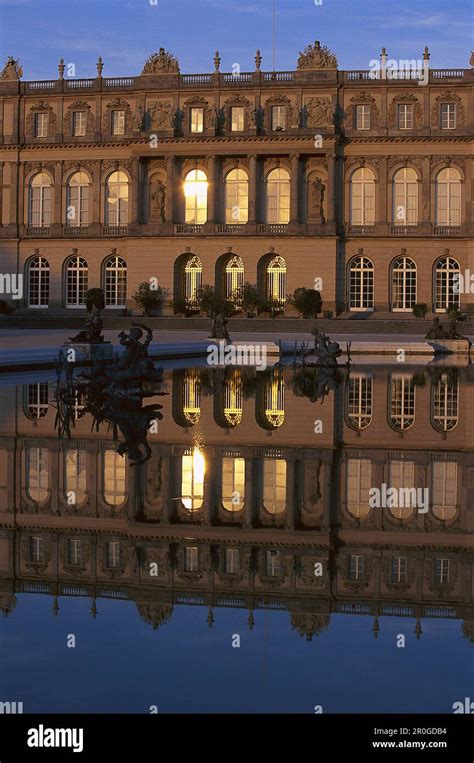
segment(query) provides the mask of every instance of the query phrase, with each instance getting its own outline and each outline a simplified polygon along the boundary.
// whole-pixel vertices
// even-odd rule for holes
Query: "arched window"
[[[372,377],[365,374],[351,374],[347,380],[346,393],[346,421],[350,427],[358,431],[365,429],[371,424],[372,416],[373,381]]]
[[[434,461],[431,466],[431,484],[432,510],[435,517],[443,521],[454,519],[457,512],[457,484],[458,480],[457,465],[456,461]]]
[[[106,307],[125,307],[126,303],[127,271],[127,265],[123,258],[114,255],[108,258],[104,265],[105,301]]]
[[[245,499],[245,459],[238,457],[224,457],[222,461],[222,504],[223,508],[230,512],[241,511],[244,505]]]
[[[78,256],[74,256],[67,261],[66,272],[66,307],[81,307],[85,306],[85,296],[88,289],[88,265],[86,260]]]
[[[266,296],[269,301],[278,305],[284,307],[286,300],[286,262],[282,257],[276,256],[271,259],[266,268]]]
[[[457,169],[451,167],[442,169],[437,175],[436,180],[436,225],[441,226],[461,226],[461,176]]]
[[[48,307],[49,300],[50,280],[50,268],[48,260],[38,255],[30,260],[28,266],[28,306],[44,308]]]
[[[39,383],[29,384],[24,386],[24,411],[26,416],[33,420],[41,419],[47,415],[49,404],[49,386],[48,382],[37,382]]]
[[[244,265],[243,261],[239,256],[235,255],[228,260],[225,269],[225,298],[228,300],[233,302],[236,307],[241,307],[241,297],[238,292],[240,288],[244,285]]]
[[[198,256],[192,256],[185,264],[183,273],[184,273],[183,295],[187,307],[194,308],[198,307],[198,297],[197,290],[202,284],[202,263]]]
[[[350,224],[354,226],[361,225],[375,225],[375,178],[372,170],[365,168],[359,168],[352,173],[350,181]]]
[[[415,385],[412,377],[408,375],[392,375],[390,381],[389,420],[390,425],[397,431],[404,431],[412,427],[415,421]]]
[[[124,503],[126,495],[125,478],[125,459],[115,450],[104,450],[103,459],[103,496],[106,503],[112,506],[118,506]]]
[[[276,371],[270,379],[265,382],[264,399],[264,412],[265,418],[272,429],[277,429],[283,425],[285,418],[285,382],[282,374]]]
[[[52,191],[50,178],[46,173],[40,172],[31,179],[29,187],[28,222],[29,225],[35,227],[48,227],[51,223],[51,205]]]
[[[374,266],[370,258],[359,256],[353,258],[349,264],[349,309],[352,311],[365,311],[374,309]]]
[[[244,224],[248,222],[248,205],[249,197],[247,173],[242,169],[233,169],[227,175],[225,180],[226,216],[226,224]]]
[[[26,448],[26,492],[29,498],[38,503],[42,503],[46,501],[49,495],[49,456],[47,448],[33,447]]]
[[[402,168],[395,173],[393,180],[393,224],[402,226],[411,225],[416,225],[418,222],[418,185],[417,176],[415,170],[411,168]]]
[[[458,422],[459,394],[459,387],[457,377],[452,377],[446,373],[442,375],[438,382],[432,384],[431,391],[431,421],[433,428],[440,432],[448,432],[455,428]]]
[[[69,506],[80,506],[85,500],[86,496],[87,474],[87,454],[85,450],[73,449],[68,449],[64,455],[64,473],[65,497]]]
[[[106,225],[119,226],[127,225],[128,221],[129,181],[126,173],[122,171],[115,171],[108,177],[106,187]]]
[[[460,267],[458,262],[454,259],[450,257],[442,257],[436,262],[435,269],[434,298],[436,312],[444,312],[452,305],[459,307],[460,303]]]
[[[203,504],[204,491],[205,461],[203,453],[196,447],[190,454],[186,454],[182,456],[181,502],[186,509],[193,511],[201,509]]]
[[[67,187],[67,199],[66,222],[67,226],[76,227],[88,226],[89,220],[89,189],[90,185],[88,175],[84,172],[80,171],[73,174],[69,179]]]
[[[397,491],[394,495],[398,497],[393,500],[393,506],[389,506],[390,513],[397,519],[409,519],[417,509],[417,494],[415,488],[415,478],[414,461],[407,461],[390,459],[389,464],[389,488],[393,488]]]
[[[286,495],[287,491],[286,486],[287,467],[286,460],[282,459],[263,458],[263,505],[266,511],[272,514],[277,514],[283,512],[286,507]]]
[[[224,418],[227,426],[234,427],[241,423],[243,411],[243,399],[242,378],[240,370],[234,368],[230,370],[229,376],[224,383]]]
[[[397,311],[411,311],[416,304],[417,284],[417,272],[415,262],[410,258],[403,256],[396,259],[392,265],[392,291],[391,295],[392,303],[392,310]]]
[[[356,459],[350,458],[347,461],[346,478],[346,491],[347,509],[351,515],[360,519],[367,517],[370,511],[369,499],[370,495],[370,489],[372,485],[371,472],[372,462],[368,459]]]
[[[186,421],[192,426],[196,424],[200,419],[201,407],[201,394],[200,373],[195,369],[185,371],[183,382],[183,414]]]
[[[290,217],[290,177],[288,171],[284,169],[279,168],[271,171],[267,177],[267,224],[288,224]]]
[[[185,205],[185,222],[188,224],[204,224],[207,219],[207,199],[208,183],[206,174],[201,170],[192,170],[186,174],[184,185]]]

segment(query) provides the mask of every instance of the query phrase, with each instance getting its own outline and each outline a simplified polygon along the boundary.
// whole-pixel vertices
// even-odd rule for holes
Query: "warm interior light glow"
[[[193,462],[194,478],[196,483],[201,484],[204,482],[205,466],[205,461],[203,453],[199,449],[195,448],[193,452]]]
[[[184,194],[186,198],[195,197],[207,197],[208,181],[197,181],[191,180],[184,183]]]
[[[202,507],[204,492],[205,460],[202,451],[197,447],[193,449],[192,455],[184,455],[182,458],[182,492],[181,499],[185,508],[189,510],[198,510]]]

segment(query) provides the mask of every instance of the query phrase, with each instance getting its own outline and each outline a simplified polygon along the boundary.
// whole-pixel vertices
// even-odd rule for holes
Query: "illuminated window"
[[[116,450],[105,450],[103,457],[103,462],[104,500],[109,505],[118,506],[124,503],[125,499],[125,460]]]
[[[242,377],[239,369],[231,369],[230,373],[224,384],[224,417],[226,422],[229,427],[234,427],[241,423],[243,410]]]
[[[76,172],[70,177],[67,188],[67,199],[66,224],[71,227],[87,226],[89,222],[89,192],[90,186],[89,179],[86,173],[82,172]]]
[[[84,501],[86,497],[87,473],[87,454],[85,450],[73,449],[68,449],[65,453],[65,481],[66,499],[69,505],[81,505]]]
[[[457,463],[453,461],[434,461],[431,466],[431,486],[432,508],[434,516],[442,520],[451,520],[456,516],[458,472],[457,471]]]
[[[277,429],[283,425],[285,418],[285,386],[284,379],[281,373],[276,372],[272,377],[265,382],[264,397],[264,412],[265,418],[268,423],[273,429]]]
[[[398,129],[413,129],[413,104],[398,104]]]
[[[283,512],[286,507],[286,489],[287,467],[286,461],[282,459],[263,458],[263,504],[266,511],[272,514],[277,514]]]
[[[346,485],[347,495],[347,510],[354,516],[360,518],[367,517],[370,511],[369,502],[369,493],[371,486],[371,469],[372,465],[370,459],[353,459],[351,458],[347,460],[347,481]]]
[[[241,307],[241,302],[239,290],[244,284],[244,264],[242,260],[239,256],[233,256],[227,262],[225,270],[225,295],[226,299],[233,302],[236,307]]]
[[[437,174],[436,181],[436,224],[439,226],[461,226],[461,176],[457,169],[453,168],[444,168]]]
[[[412,377],[407,375],[392,375],[390,382],[390,414],[389,421],[391,426],[398,431],[404,431],[412,427],[415,421],[415,386]]]
[[[191,108],[190,117],[190,129],[191,133],[202,133],[204,128],[204,112],[203,108]]]
[[[72,132],[73,136],[85,136],[86,134],[87,113],[84,111],[74,111],[72,115]]]
[[[124,135],[125,131],[125,110],[112,110],[111,117],[111,131],[113,135]]]
[[[183,413],[186,420],[190,425],[194,425],[199,421],[201,410],[201,391],[200,378],[199,374],[195,369],[185,371],[183,383]]]
[[[205,461],[203,453],[199,449],[194,449],[192,454],[182,456],[181,500],[186,509],[193,511],[201,509],[203,504],[204,491]]]
[[[185,205],[185,222],[188,224],[204,224],[207,219],[207,199],[208,183],[206,174],[201,170],[192,170],[186,174],[184,185]]]
[[[366,257],[359,256],[352,259],[349,264],[349,309],[352,311],[366,311],[374,309],[374,266],[371,260]]]
[[[48,136],[48,113],[36,113],[34,117],[34,136],[40,138],[44,138]]]
[[[417,270],[415,262],[410,257],[399,257],[393,262],[391,270],[392,278],[392,288],[391,292],[392,306],[392,311],[412,311],[416,303],[417,291]]]
[[[411,168],[402,168],[395,173],[393,180],[393,225],[416,225],[418,222],[418,185],[416,172]]]
[[[276,256],[271,259],[266,268],[266,296],[269,301],[281,307],[284,307],[286,300],[286,262],[282,257]]]
[[[108,178],[106,186],[106,224],[114,226],[126,225],[128,222],[128,213],[129,185],[127,175],[122,171],[115,171]]]
[[[49,227],[51,223],[51,205],[52,191],[50,177],[45,173],[37,173],[31,180],[29,186],[28,225],[35,227]]]
[[[279,168],[271,171],[267,177],[267,224],[288,224],[290,217],[290,177],[288,172],[284,169]]]
[[[375,224],[375,178],[373,172],[367,168],[360,168],[351,174],[350,185],[350,224],[355,226],[360,225],[369,225],[371,226]]]
[[[286,130],[286,107],[283,105],[276,105],[272,107],[271,115],[272,117],[272,131],[282,131]]]
[[[246,172],[241,169],[233,169],[227,175],[225,181],[226,207],[226,224],[244,224],[248,222],[248,197],[249,193],[248,188],[248,177]]]
[[[368,104],[356,105],[356,130],[370,130],[370,105]]]
[[[105,303],[106,307],[125,307],[126,303],[127,273],[127,265],[123,258],[116,256],[111,256],[106,261],[104,265],[105,295]]]
[[[245,111],[243,107],[231,107],[231,132],[244,132],[244,123]]]
[[[81,307],[85,306],[85,299],[88,288],[88,268],[87,261],[80,257],[74,256],[68,260],[66,270],[66,303],[67,307]]]
[[[50,280],[50,271],[49,262],[43,257],[35,257],[28,263],[28,307],[48,307],[49,300]]]
[[[224,457],[222,460],[222,505],[227,511],[234,512],[242,510],[245,500],[245,459],[237,457]]]
[[[196,256],[192,256],[186,263],[183,271],[184,279],[183,287],[185,303],[190,308],[198,308],[198,290],[202,283],[202,265],[201,260]]]
[[[459,387],[457,377],[453,379],[447,374],[443,374],[437,382],[432,384],[431,390],[432,394],[431,402],[432,408],[432,425],[437,431],[444,432],[448,432],[455,428],[458,422],[459,394]]]
[[[47,448],[31,447],[26,448],[26,492],[29,498],[37,503],[42,503],[47,500],[49,493],[49,456]]]
[[[415,466],[413,461],[389,460],[389,488],[396,488],[398,498],[395,502],[400,505],[389,507],[390,512],[396,519],[408,519],[416,510],[415,475]]]
[[[452,103],[442,103],[440,111],[441,119],[441,129],[456,129],[456,104]]]

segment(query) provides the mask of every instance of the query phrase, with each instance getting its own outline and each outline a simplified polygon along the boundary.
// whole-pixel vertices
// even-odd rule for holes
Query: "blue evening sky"
[[[232,71],[232,65],[237,62],[243,71],[253,71],[255,50],[260,47],[264,59],[262,69],[272,70],[272,0],[0,0],[0,44],[2,56],[13,55],[20,58],[26,79],[48,79],[57,77],[57,63],[61,57],[76,66],[76,77],[94,77],[97,57],[101,54],[105,63],[104,76],[138,75],[147,56],[163,46],[178,57],[183,72],[207,72],[213,69],[212,58],[217,47],[222,57],[221,71]],[[318,39],[337,54],[340,69],[368,68],[370,59],[378,58],[382,46],[386,46],[390,57],[397,59],[420,58],[425,44],[430,47],[432,68],[467,67],[473,42],[473,0],[322,0],[322,5],[315,5],[315,0],[275,0],[277,9],[277,45],[276,68],[282,70],[295,68],[298,53],[308,43]]]

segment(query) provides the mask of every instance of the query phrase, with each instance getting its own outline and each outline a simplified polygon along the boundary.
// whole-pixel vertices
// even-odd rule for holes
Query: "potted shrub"
[[[459,320],[461,319],[462,314],[458,306],[459,305],[451,304],[448,307],[447,311],[447,315],[450,320],[454,319]]]
[[[232,315],[235,310],[233,303],[225,299],[222,295],[218,294],[213,286],[209,285],[201,285],[197,290],[197,302],[201,313],[208,317],[212,316],[215,313],[221,313],[227,316]]]
[[[241,308],[246,314],[248,318],[254,318],[260,302],[260,296],[257,287],[249,282],[245,282],[239,289],[237,289],[234,295],[234,301],[241,306]]]
[[[428,311],[428,307],[427,307],[426,303],[417,303],[413,308],[413,315],[417,318],[425,319],[425,317]]]
[[[85,302],[87,311],[90,313],[93,307],[101,311],[105,308],[105,298],[103,289],[99,288],[90,288],[86,293]]]
[[[133,299],[138,306],[143,310],[143,314],[147,316],[160,315],[167,295],[167,290],[160,286],[152,288],[149,282],[142,282],[133,297]]]
[[[289,303],[294,306],[300,315],[305,318],[316,318],[322,309],[322,299],[319,291],[305,287],[298,287],[288,299]]]

